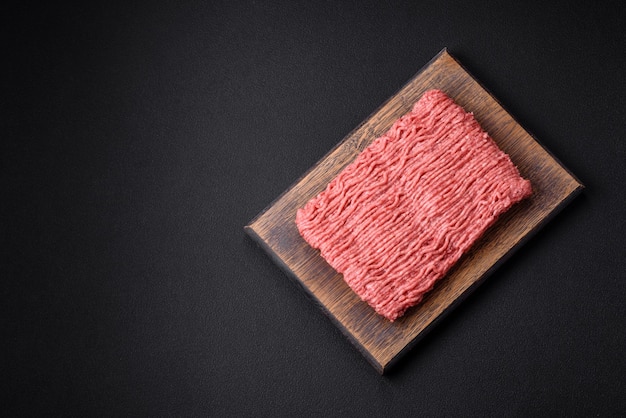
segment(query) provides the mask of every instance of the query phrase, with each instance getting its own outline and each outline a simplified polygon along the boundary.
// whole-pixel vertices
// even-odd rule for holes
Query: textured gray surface
[[[625,414],[626,284],[626,160],[625,7],[619,2],[559,2],[528,7],[519,2],[409,2],[395,5],[337,2],[271,4],[250,1],[219,4],[215,2],[55,5],[48,10],[25,2],[5,11],[2,93],[0,169],[0,258],[3,409],[10,415],[256,416],[507,415],[621,415]],[[402,85],[445,45],[500,100],[504,106],[585,184],[587,189],[420,343],[389,376],[380,377],[297,287],[245,236],[242,227]]]

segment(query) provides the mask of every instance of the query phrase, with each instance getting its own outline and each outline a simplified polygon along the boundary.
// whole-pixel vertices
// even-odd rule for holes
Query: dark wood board
[[[582,189],[582,184],[506,112],[499,103],[444,49],[395,94],[245,227],[246,232],[261,245],[280,267],[293,277],[379,372],[383,373],[405,353],[440,319],[460,302],[518,247],[543,225]],[[519,168],[521,175],[531,181],[534,194],[502,216],[418,305],[408,310],[404,316],[393,323],[378,315],[345,284],[341,275],[332,269],[300,236],[294,223],[296,210],[325,188],[329,182],[367,146],[376,138],[386,132],[397,118],[408,112],[424,92],[433,88],[441,89],[468,111],[473,112],[476,119]]]

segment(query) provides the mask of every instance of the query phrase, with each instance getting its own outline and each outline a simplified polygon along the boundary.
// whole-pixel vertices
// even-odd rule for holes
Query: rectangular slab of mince
[[[339,273],[354,292],[381,315],[393,321],[419,302],[486,230],[509,208],[532,193],[530,182],[522,178],[510,159],[481,128],[472,114],[468,113],[440,90],[430,90],[423,94],[411,111],[396,121],[387,133],[375,140],[320,193],[296,213],[296,224],[301,235]]]

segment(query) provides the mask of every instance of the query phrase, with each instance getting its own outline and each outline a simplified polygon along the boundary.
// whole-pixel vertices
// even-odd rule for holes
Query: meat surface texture
[[[339,273],[354,292],[381,315],[392,321],[403,315],[408,308],[417,304],[503,212],[532,193],[530,182],[522,178],[510,159],[481,128],[471,113],[466,112],[442,91],[430,90],[423,94],[411,111],[396,121],[387,133],[375,140],[318,195],[297,211],[296,224],[301,235]]]

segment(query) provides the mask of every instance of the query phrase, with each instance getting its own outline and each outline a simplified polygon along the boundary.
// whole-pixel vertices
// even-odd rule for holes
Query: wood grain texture
[[[462,300],[519,246],[582,189],[581,183],[569,172],[503,109],[501,105],[444,49],[436,56],[403,87],[346,137],[302,177],[245,227],[246,232],[262,246],[278,265],[293,277],[379,372],[383,373],[418,341],[440,319]],[[523,177],[532,181],[533,195],[504,214],[418,305],[408,310],[405,315],[392,323],[377,314],[348,287],[340,274],[333,270],[300,236],[295,224],[295,211],[324,189],[333,178],[376,138],[386,132],[396,119],[407,113],[424,92],[434,88],[442,90],[466,110],[472,112],[483,128],[511,158]]]

